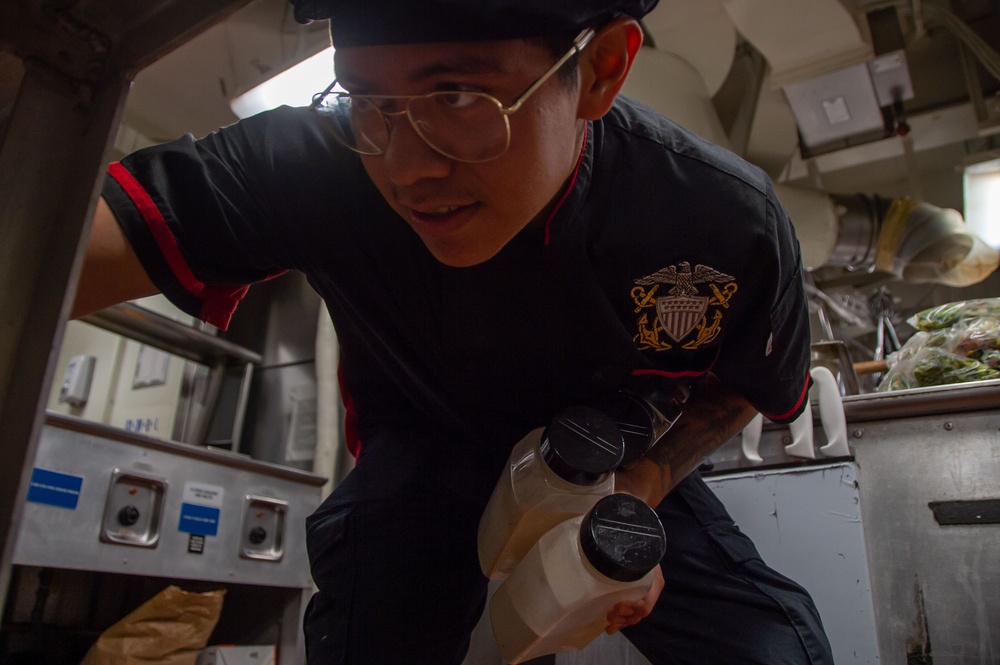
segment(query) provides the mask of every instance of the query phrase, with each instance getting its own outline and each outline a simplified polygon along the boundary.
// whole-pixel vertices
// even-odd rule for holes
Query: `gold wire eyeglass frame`
[[[536,80],[509,106],[505,106],[495,97],[489,93],[472,91],[438,91],[417,95],[357,95],[333,91],[339,82],[335,79],[323,92],[314,95],[311,107],[324,121],[324,125],[339,142],[354,152],[368,156],[377,156],[385,153],[391,133],[391,122],[390,118],[405,115],[416,133],[435,151],[453,160],[464,162],[483,162],[498,158],[508,150],[510,143],[510,116],[517,112],[532,95],[573,57],[583,51],[596,34],[592,27],[582,31],[574,40],[573,46]],[[504,123],[506,136],[501,151],[486,158],[470,159],[459,157],[441,148],[428,139],[421,127],[421,121],[412,117],[411,102],[416,99],[424,100],[457,94],[467,95],[486,100],[495,106]],[[324,118],[320,110],[324,103],[332,94],[338,100],[361,100],[369,102],[379,114],[386,127],[386,145],[380,148],[369,141],[370,149],[350,144],[331,125],[331,120]],[[386,111],[381,107],[389,103],[402,105],[402,111]]]

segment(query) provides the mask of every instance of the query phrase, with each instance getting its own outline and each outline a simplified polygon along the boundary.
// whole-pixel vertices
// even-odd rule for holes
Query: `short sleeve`
[[[786,212],[768,186],[765,219],[755,246],[747,252],[750,259],[749,278],[740,288],[751,292],[750,304],[741,314],[739,322],[727,336],[714,371],[726,383],[746,397],[756,409],[772,421],[786,423],[796,419],[808,404],[810,349],[809,313],[798,241]]]
[[[102,193],[153,283],[180,309],[224,329],[250,284],[271,278],[296,266],[297,244],[309,241],[294,232],[301,220],[314,216],[301,202],[312,200],[322,211],[325,197],[313,192],[331,188],[330,182],[322,183],[306,165],[324,164],[330,160],[329,139],[313,125],[303,109],[284,108],[245,120],[197,140],[189,135],[175,141],[137,151],[109,167]]]

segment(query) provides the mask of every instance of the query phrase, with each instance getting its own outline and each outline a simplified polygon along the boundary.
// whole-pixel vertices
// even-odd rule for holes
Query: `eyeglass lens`
[[[415,130],[432,148],[449,157],[464,161],[485,161],[499,156],[506,150],[509,136],[507,120],[500,110],[499,103],[490,96],[479,93],[455,92],[440,92],[408,99],[405,109],[397,108],[391,98],[373,99],[334,94],[328,95],[317,109],[328,121],[336,136],[350,148],[364,154],[381,154],[388,147],[391,124],[399,114],[406,114]]]

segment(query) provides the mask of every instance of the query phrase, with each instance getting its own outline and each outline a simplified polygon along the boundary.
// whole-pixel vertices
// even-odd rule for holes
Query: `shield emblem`
[[[675,342],[679,342],[694,330],[705,314],[710,297],[673,296],[657,298],[656,303],[657,316],[664,330]]]

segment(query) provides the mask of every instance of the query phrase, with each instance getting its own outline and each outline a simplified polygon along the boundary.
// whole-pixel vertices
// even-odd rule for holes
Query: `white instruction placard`
[[[185,503],[221,508],[223,503],[224,491],[224,487],[194,482],[187,482],[184,487],[183,497],[182,501]]]

